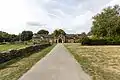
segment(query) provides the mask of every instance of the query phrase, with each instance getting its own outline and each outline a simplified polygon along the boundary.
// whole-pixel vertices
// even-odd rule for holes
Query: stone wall
[[[8,61],[17,57],[23,57],[28,56],[33,53],[37,52],[51,45],[49,44],[42,44],[40,45],[35,45],[27,47],[20,49],[16,50],[12,50],[1,52],[0,53],[0,63],[2,63]]]

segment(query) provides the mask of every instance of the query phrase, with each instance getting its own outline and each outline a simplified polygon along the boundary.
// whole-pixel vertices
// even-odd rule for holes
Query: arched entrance
[[[61,38],[57,41],[60,43],[62,43],[62,39]]]
[[[57,44],[57,39],[56,42]]]

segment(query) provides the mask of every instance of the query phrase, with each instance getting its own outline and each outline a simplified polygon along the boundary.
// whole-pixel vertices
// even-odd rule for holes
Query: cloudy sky
[[[103,8],[111,5],[120,4],[120,1],[118,0],[0,0],[0,31],[5,31],[9,33],[13,33],[17,34],[24,30],[31,30],[34,32],[36,32],[41,29],[46,29],[50,31],[51,32],[55,29],[61,28],[65,30],[68,33],[76,33],[87,32],[89,31],[92,24],[92,16],[101,11]]]

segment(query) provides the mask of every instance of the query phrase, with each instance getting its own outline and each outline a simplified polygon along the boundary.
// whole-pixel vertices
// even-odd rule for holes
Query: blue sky
[[[120,4],[120,1],[118,0],[80,0],[0,0],[0,30],[5,31],[9,33],[19,34],[21,31],[26,30],[31,30],[34,32],[36,32],[41,29],[46,29],[50,31],[51,32],[56,29],[60,28],[64,29],[67,33],[77,33],[86,32],[90,31],[90,29],[92,25],[92,16],[99,12],[104,8],[111,5]],[[32,23],[37,24],[38,22],[38,26],[36,26],[28,24],[28,23]]]

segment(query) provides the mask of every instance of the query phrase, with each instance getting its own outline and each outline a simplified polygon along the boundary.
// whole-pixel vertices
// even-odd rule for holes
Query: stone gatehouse
[[[42,41],[46,42],[55,43],[73,43],[77,41],[79,38],[80,40],[81,34],[70,34],[62,35],[62,34],[57,37],[53,37],[52,35],[46,35],[42,34],[44,35],[40,34],[34,34],[33,37],[33,41],[38,42],[42,42]]]

